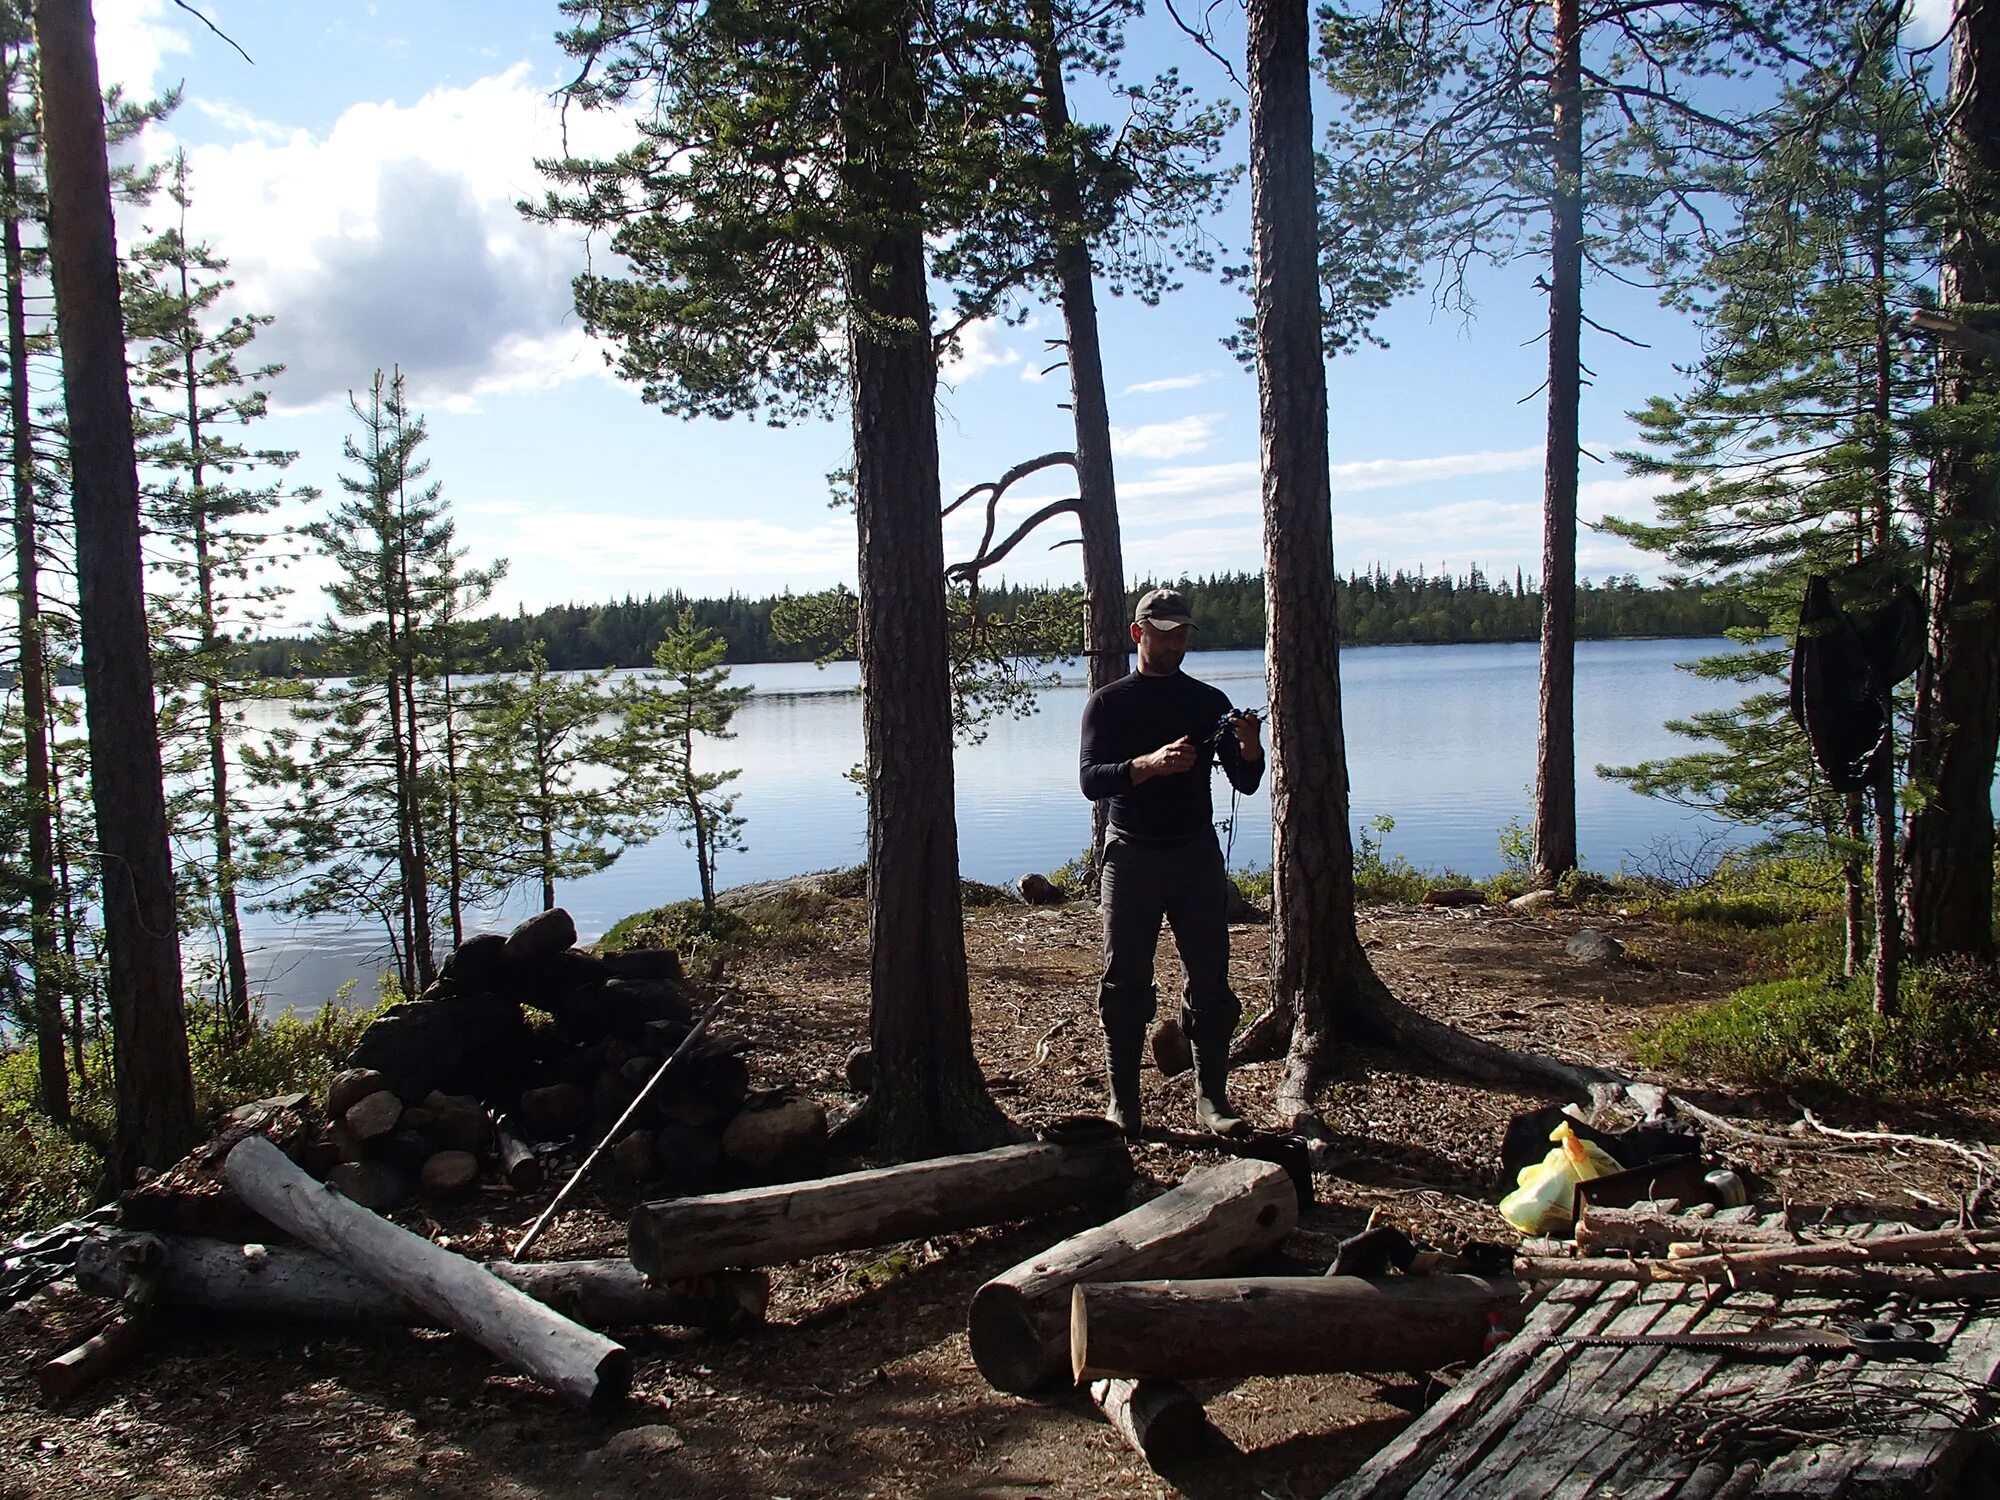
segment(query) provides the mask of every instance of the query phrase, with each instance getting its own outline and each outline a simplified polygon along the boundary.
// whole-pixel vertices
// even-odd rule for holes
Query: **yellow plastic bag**
[[[1514,1227],[1532,1235],[1568,1227],[1574,1217],[1575,1184],[1622,1170],[1616,1160],[1594,1144],[1579,1139],[1566,1121],[1558,1125],[1549,1138],[1556,1144],[1542,1161],[1523,1168],[1518,1175],[1516,1190],[1504,1197],[1497,1210]]]

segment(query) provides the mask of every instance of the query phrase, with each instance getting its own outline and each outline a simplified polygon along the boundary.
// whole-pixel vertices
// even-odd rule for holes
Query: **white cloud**
[[[1935,42],[1946,34],[1950,27],[1957,0],[1913,0],[1902,33],[1903,44],[1910,46],[1925,46]]]
[[[410,105],[367,102],[350,107],[322,136],[303,131],[191,149],[192,229],[230,262],[233,310],[274,314],[257,353],[287,366],[272,395],[282,407],[307,407],[364,386],[375,369],[401,365],[418,403],[462,410],[484,393],[545,387],[605,369],[573,317],[569,282],[584,260],[576,233],[523,222],[514,203],[541,190],[533,160],[557,151],[560,123],[548,96],[521,65],[461,88],[438,88]],[[624,141],[624,122],[587,114],[571,121],[571,147],[582,153],[613,149]]]
[[[1119,395],[1147,394],[1191,389],[1206,383],[1214,378],[1213,371],[1156,379],[1128,385]]]
[[[1209,448],[1214,431],[1223,418],[1219,412],[1187,416],[1173,421],[1127,428],[1114,426],[1110,431],[1113,453],[1124,457],[1166,460],[1200,453]]]
[[[943,386],[953,387],[976,378],[990,369],[1007,367],[1022,362],[1018,351],[1003,346],[1000,341],[1001,326],[992,319],[980,319],[966,326],[959,334],[957,351],[940,363],[938,377]]]
[[[100,81],[105,87],[121,84],[130,96],[146,97],[162,86],[162,65],[166,54],[185,55],[193,50],[187,36],[175,25],[162,24],[167,16],[185,17],[166,0],[97,0],[93,8]]]
[[[262,119],[234,105],[194,96],[187,101],[188,107],[232,133],[272,143],[282,142],[288,133],[282,125]]]
[[[507,552],[516,557],[531,556],[543,567],[583,581],[593,577],[642,578],[667,586],[696,581],[733,581],[760,574],[806,579],[851,578],[856,564],[856,538],[852,523],[790,528],[755,519],[649,516],[567,510],[560,514],[523,515],[515,519]]]
[[[1368,491],[1452,478],[1541,469],[1544,459],[1542,447],[1413,458],[1361,460],[1331,465],[1330,474],[1335,494]]]

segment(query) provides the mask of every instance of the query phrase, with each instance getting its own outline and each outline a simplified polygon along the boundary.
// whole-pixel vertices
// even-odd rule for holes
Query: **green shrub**
[[[1229,878],[1243,898],[1249,903],[1268,909],[1271,903],[1273,894],[1273,875],[1269,867],[1230,872]]]
[[[1901,977],[1899,1013],[1885,1019],[1874,1014],[1868,979],[1789,978],[1748,986],[1713,1006],[1678,1016],[1636,1035],[1633,1048],[1641,1062],[1757,1087],[1819,1085],[1869,1097],[1938,1095],[2000,1073],[2000,984],[1991,968],[1958,964],[1931,964],[1910,969]]]
[[[671,948],[689,962],[723,949],[733,949],[751,934],[752,922],[732,908],[717,907],[713,913],[707,912],[699,899],[691,899],[628,915],[613,925],[596,944],[598,951],[608,953],[637,949]]]

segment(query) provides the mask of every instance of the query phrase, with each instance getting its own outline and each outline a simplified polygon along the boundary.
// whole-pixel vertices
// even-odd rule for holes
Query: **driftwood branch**
[[[1046,505],[1026,519],[1007,539],[989,549],[982,545],[981,553],[969,561],[954,564],[947,568],[947,577],[954,582],[974,581],[981,571],[999,563],[1024,539],[1043,524],[1061,514],[1081,514],[1081,502],[1076,496]]]

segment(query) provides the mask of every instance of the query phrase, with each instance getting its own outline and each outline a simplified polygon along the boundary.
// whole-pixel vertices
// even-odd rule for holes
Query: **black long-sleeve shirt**
[[[1263,760],[1245,761],[1233,730],[1215,734],[1231,704],[1220,690],[1178,671],[1168,676],[1148,676],[1136,671],[1092,694],[1083,713],[1079,780],[1084,797],[1110,801],[1110,823],[1119,834],[1144,841],[1185,838],[1212,827],[1213,815],[1210,782],[1218,748],[1224,773],[1239,792],[1253,792],[1262,779]],[[1201,746],[1195,766],[1188,771],[1133,783],[1131,762],[1184,736]]]

